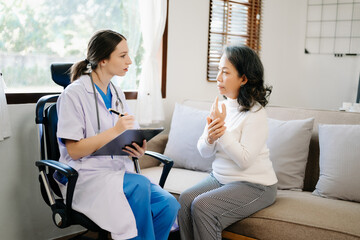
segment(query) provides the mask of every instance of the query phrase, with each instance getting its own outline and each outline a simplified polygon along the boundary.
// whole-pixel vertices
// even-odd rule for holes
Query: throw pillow
[[[319,125],[320,164],[320,176],[313,194],[324,197],[329,198],[346,200],[360,202],[360,132],[360,125],[324,125]]]
[[[314,118],[310,118],[302,120],[298,120],[282,121],[269,118],[268,120],[269,126],[269,136],[267,142],[270,154],[270,160],[272,161],[274,169],[278,179],[278,189],[282,189],[301,190],[303,187],[306,165],[309,151],[309,146],[313,128]]]
[[[174,161],[174,167],[210,172],[212,168],[212,163],[215,157],[209,158],[202,158],[197,148],[197,142],[204,130],[206,123],[206,118],[210,111],[199,110],[191,107],[176,103],[172,118],[167,145],[163,154],[169,157]]]

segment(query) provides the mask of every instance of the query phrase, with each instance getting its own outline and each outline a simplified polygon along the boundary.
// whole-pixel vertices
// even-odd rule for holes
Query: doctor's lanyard
[[[100,124],[98,104],[97,96],[95,88],[95,86],[91,73],[89,74],[92,84],[92,85],[94,96],[96,109],[97,117],[97,121],[98,129],[96,134],[99,134],[100,132]],[[115,91],[117,98],[116,102],[116,106],[118,106],[118,102],[120,103],[121,107],[121,111],[123,111],[123,107],[124,107],[122,102],[119,96],[118,92],[112,82],[110,82],[111,85]]]

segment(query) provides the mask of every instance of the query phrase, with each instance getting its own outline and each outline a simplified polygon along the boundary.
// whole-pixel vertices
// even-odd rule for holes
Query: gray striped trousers
[[[212,174],[198,184],[188,189],[181,194],[179,200],[181,207],[178,216],[181,240],[221,240],[222,230],[233,223],[245,218],[258,211],[274,203],[277,191],[277,185],[267,186],[246,182],[234,182],[226,184],[220,184]]]

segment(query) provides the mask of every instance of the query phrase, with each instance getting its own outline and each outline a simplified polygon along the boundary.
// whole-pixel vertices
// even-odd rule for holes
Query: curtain
[[[116,85],[121,86],[121,82],[122,84],[127,83],[121,87],[128,90],[133,90],[137,89],[137,83],[135,80],[137,77],[137,69],[140,67],[136,65],[135,58],[137,52],[140,46],[141,35],[141,31],[139,28],[140,24],[139,2],[138,0],[132,0],[125,2],[128,4],[124,5],[126,13],[122,20],[121,24],[123,29],[129,28],[129,31],[121,32],[119,33],[123,34],[126,38],[129,49],[129,54],[132,61],[132,64],[129,69],[127,73],[124,77],[114,76],[112,82]]]
[[[5,138],[10,137],[11,134],[10,129],[10,124],[8,110],[5,93],[5,85],[1,72],[0,73],[0,141],[3,141]]]
[[[138,31],[131,30],[136,28],[139,26],[137,20],[139,20],[139,1],[137,0],[132,0],[131,4],[127,7],[128,13],[128,22],[129,32],[127,36],[129,51],[133,66],[130,67],[128,72],[124,78],[124,79],[128,79],[127,82],[131,85],[126,88],[129,89],[136,89],[136,73],[138,66],[136,66],[135,59],[135,55],[140,47],[141,32],[139,28]]]
[[[164,120],[164,113],[161,92],[161,77],[159,66],[159,61],[158,54],[161,43],[166,21],[167,4],[167,0],[139,0],[140,6],[141,29],[143,36],[143,44],[145,52],[143,65],[142,66],[142,71],[139,84],[137,102],[136,114],[138,122],[142,125],[148,125],[160,122]]]

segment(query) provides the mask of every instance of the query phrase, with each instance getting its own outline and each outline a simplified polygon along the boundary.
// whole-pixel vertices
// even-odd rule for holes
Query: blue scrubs
[[[164,240],[168,239],[170,230],[176,218],[180,206],[176,199],[169,193],[157,185],[150,182],[145,176],[132,173],[125,173],[123,190],[135,217],[138,232],[138,236],[131,239],[136,240]]]
[[[126,172],[124,176],[123,189],[125,195],[131,208],[135,218],[138,234],[139,235],[132,240],[164,240],[168,239],[169,232],[176,218],[180,206],[176,199],[169,193],[157,185],[151,183],[149,179],[141,175],[132,173]],[[96,87],[103,99],[107,108],[111,108],[112,96],[110,89],[110,83],[106,94],[95,84]]]
[[[112,96],[110,88],[110,84],[108,85],[107,90],[107,94],[104,93],[96,83],[95,86],[99,92],[103,99],[107,109],[111,108],[112,98]]]

